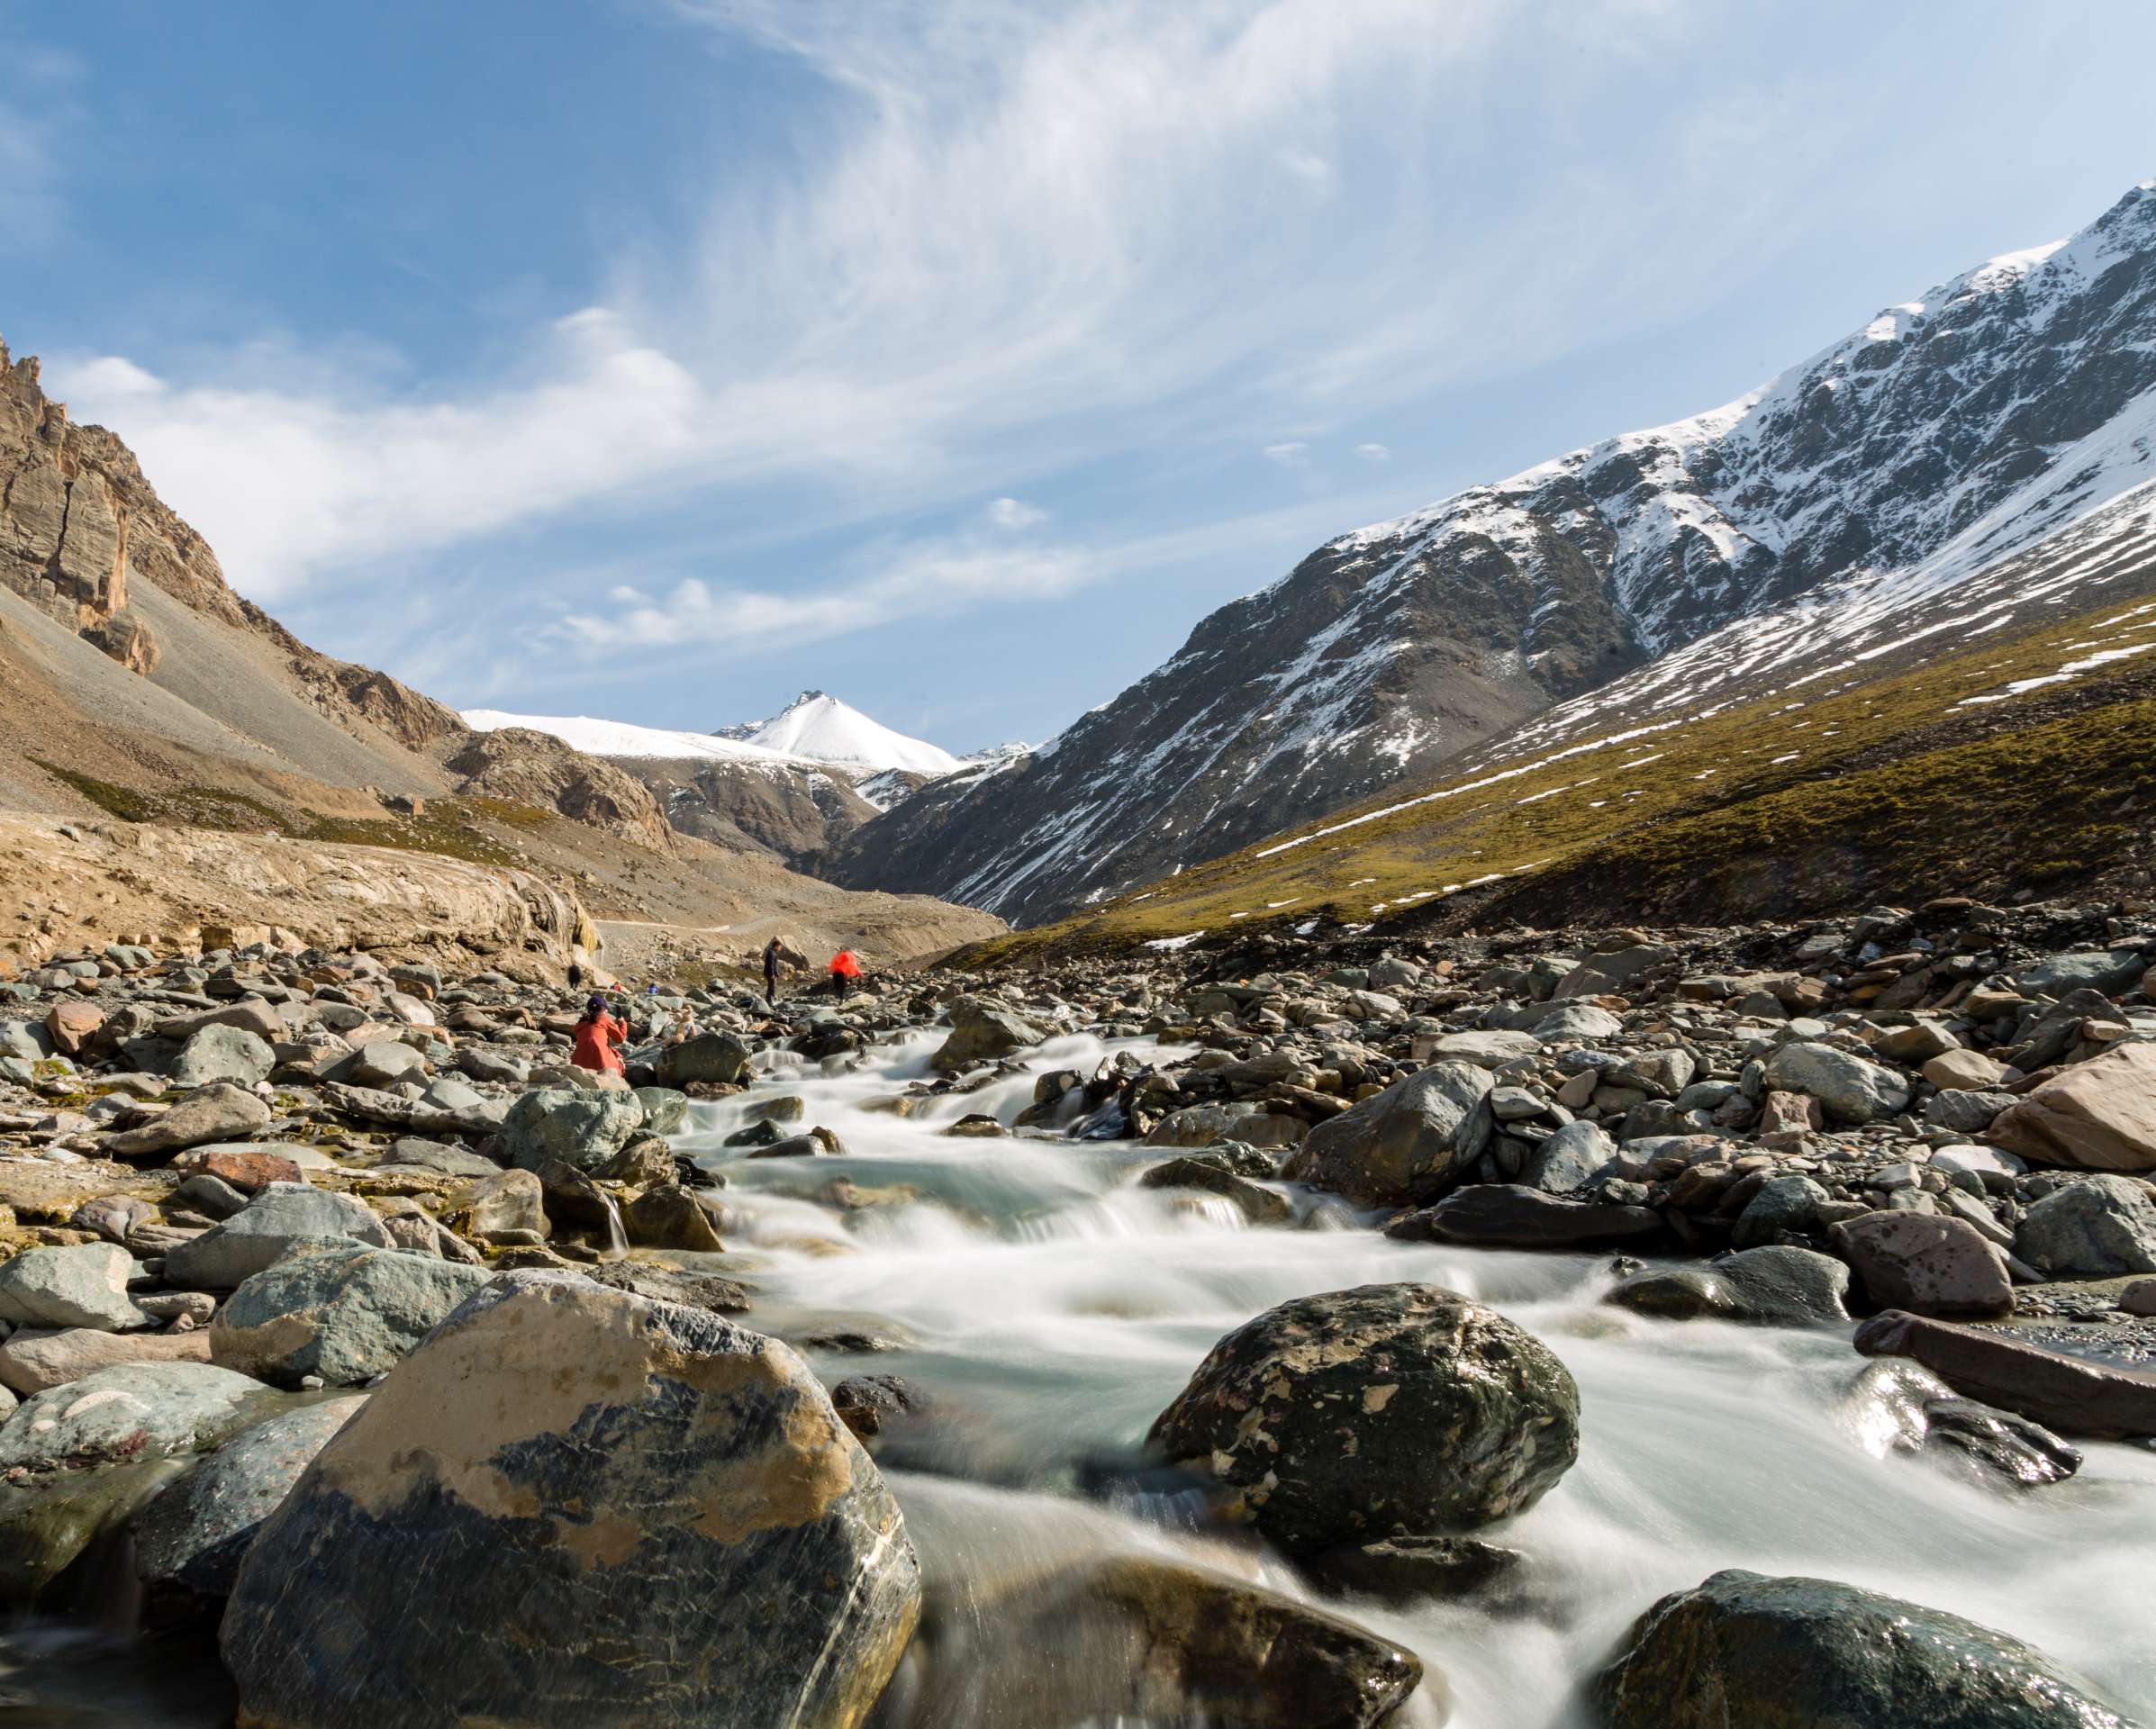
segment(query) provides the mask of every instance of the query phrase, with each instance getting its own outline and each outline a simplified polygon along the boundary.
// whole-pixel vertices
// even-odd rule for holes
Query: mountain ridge
[[[1278,580],[1206,617],[1172,659],[1008,769],[939,782],[848,838],[825,866],[837,881],[931,891],[1033,923],[1128,890],[1438,769],[1744,619],[1772,616],[1808,593],[1842,606],[1850,584],[1938,610],[1960,583],[2124,495],[2149,468],[2156,391],[2156,182],[2143,182],[2069,240],[1988,260],[1874,319],[1734,402],[1682,421],[1588,444],[1508,478],[1330,539]],[[1952,545],[1961,552],[1925,584],[1908,577]]]

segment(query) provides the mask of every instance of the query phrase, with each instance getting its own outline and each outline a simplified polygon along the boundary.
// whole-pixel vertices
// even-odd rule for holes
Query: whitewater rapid
[[[907,1082],[928,1078],[929,1032],[874,1049],[848,1074],[771,1053],[749,1093],[695,1110],[694,1132],[675,1144],[727,1180],[729,1264],[758,1292],[751,1325],[798,1337],[856,1335],[886,1349],[804,1351],[828,1383],[861,1372],[899,1374],[938,1408],[926,1455],[886,1462],[929,1571],[1024,1571],[1090,1550],[1181,1551],[1316,1601],[1278,1559],[1195,1530],[1192,1498],[1129,1488],[1146,1430],[1219,1336],[1288,1298],[1374,1281],[1424,1280],[1478,1297],[1536,1335],[1563,1358],[1581,1386],[1582,1446],[1578,1465],[1531,1512],[1481,1534],[1526,1553],[1520,1584],[1490,1607],[1434,1604],[1400,1610],[1358,1598],[1331,1605],[1408,1645],[1450,1679],[1459,1729],[1519,1729],[1575,1723],[1578,1685],[1653,1599],[1729,1567],[1836,1579],[1950,1610],[2030,1641],[2141,1716],[2156,1714],[2156,1648],[2146,1609],[2156,1574],[2156,1453],[2093,1443],[2076,1478],[2036,1491],[2002,1493],[1905,1455],[1876,1455],[1845,1394],[1863,1366],[1842,1328],[1788,1329],[1654,1321],[1605,1305],[1609,1258],[1394,1244],[1331,1199],[1291,1188],[1299,1227],[1250,1227],[1226,1200],[1134,1184],[1164,1154],[1134,1145],[948,1136],[957,1118],[986,1111],[1008,1124],[1033,1100],[1030,1075],[890,1110]],[[848,1151],[837,1158],[756,1160],[720,1144],[764,1101],[788,1093],[805,1099],[805,1123],[835,1129]],[[1033,1070],[1091,1068],[1119,1048],[1157,1061],[1153,1043],[1066,1036],[1033,1053]],[[1427,1696],[1393,1720],[1418,1728],[1435,1720]]]

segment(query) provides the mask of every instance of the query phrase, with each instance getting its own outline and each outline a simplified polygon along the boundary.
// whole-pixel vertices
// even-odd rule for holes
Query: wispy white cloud
[[[1037,526],[1047,520],[1047,512],[1039,507],[1006,495],[993,500],[987,508],[988,519],[998,527],[1011,531],[1020,531]]]
[[[1302,441],[1288,441],[1264,446],[1261,453],[1266,459],[1284,467],[1299,467],[1306,465],[1309,450],[1309,443]]]
[[[1355,455],[1366,461],[1382,463],[1390,461],[1391,454],[1389,447],[1378,442],[1363,442],[1355,446]]]
[[[671,0],[664,7],[727,53],[784,53],[815,72],[829,93],[806,155],[748,159],[714,195],[692,245],[657,237],[625,254],[597,304],[530,333],[520,365],[467,387],[416,392],[401,368],[261,349],[187,374],[143,355],[55,359],[55,389],[132,442],[166,496],[213,540],[238,586],[265,600],[307,594],[326,572],[405,558],[569,512],[619,511],[691,488],[744,499],[775,479],[818,488],[839,512],[874,515],[875,499],[949,508],[1146,439],[1234,452],[1278,424],[1316,428],[1444,380],[1536,363],[1583,329],[1607,339],[1609,273],[1660,267],[1628,240],[1699,202],[1682,115],[1635,142],[1663,168],[1619,206],[1558,136],[1539,145],[1562,163],[1512,205],[1476,207],[1467,149],[1486,149],[1487,114],[1454,119],[1454,96],[1480,89],[1490,58],[1533,45],[1540,17],[1579,14],[1572,0],[1195,0],[1170,8],[1126,0]],[[699,618],[812,625],[878,617],[901,571],[806,573],[788,594],[707,577],[666,597]],[[946,550],[946,585],[982,604],[1055,591],[1064,567],[1043,562],[974,588],[1010,545]],[[1327,192],[1287,220],[1250,182],[1254,163]],[[1522,139],[1576,95],[1563,68],[1520,96]],[[1625,50],[1680,22],[1617,7],[1605,31]],[[1714,204],[1715,256],[1735,252],[1753,209]],[[1008,495],[988,507],[992,527],[1033,529],[1037,507]],[[1699,294],[1712,273],[1694,263],[1675,292]],[[614,617],[598,639],[622,643],[640,631]],[[1287,466],[1308,456],[1299,441],[1265,450]]]

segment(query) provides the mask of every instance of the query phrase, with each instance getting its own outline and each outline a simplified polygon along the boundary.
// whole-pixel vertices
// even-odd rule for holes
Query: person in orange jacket
[[[863,976],[863,970],[857,956],[849,949],[841,948],[833,957],[829,965],[830,988],[834,996],[843,1000]]]
[[[626,1043],[630,1032],[625,1023],[608,1013],[604,997],[594,993],[587,1001],[584,1016],[575,1024],[571,1064],[596,1072],[625,1074],[625,1064],[618,1048]]]

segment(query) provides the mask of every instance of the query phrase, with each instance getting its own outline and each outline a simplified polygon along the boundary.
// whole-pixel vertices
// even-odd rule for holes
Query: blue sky
[[[48,388],[133,443],[155,484],[218,548],[231,582],[324,650],[383,666],[453,703],[704,728],[765,714],[811,684],[956,749],[1049,734],[1169,656],[1204,611],[1275,578],[1321,540],[1608,434],[1708,408],[1983,257],[2063,236],[2156,168],[2145,70],[2156,59],[2156,8],[2121,4],[1706,5],[1685,0],[375,0],[367,6],[0,0],[13,74],[0,95],[0,335],[45,359]]]

